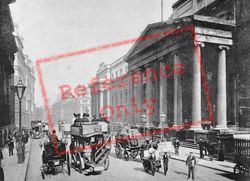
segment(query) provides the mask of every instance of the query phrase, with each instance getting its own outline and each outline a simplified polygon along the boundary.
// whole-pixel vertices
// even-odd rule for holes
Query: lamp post
[[[21,79],[20,79],[18,83],[15,87],[15,91],[17,94],[17,96],[19,100],[19,139],[17,147],[17,151],[18,161],[19,164],[24,162],[25,157],[24,153],[25,155],[25,146],[23,140],[22,140],[24,135],[22,135],[21,130],[22,123],[21,125],[22,108],[21,106],[22,104],[22,100],[26,87],[27,86],[24,86]]]
[[[17,96],[19,100],[19,131],[21,131],[21,122],[22,110],[22,106],[21,108],[22,104],[22,100],[26,87],[27,86],[24,86],[21,79],[20,79],[18,83],[15,87],[15,91],[17,94]]]

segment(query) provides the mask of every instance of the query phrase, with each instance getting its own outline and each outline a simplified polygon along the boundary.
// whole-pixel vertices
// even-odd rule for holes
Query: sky
[[[39,59],[76,51],[98,46],[101,45],[138,37],[148,24],[159,22],[161,19],[161,0],[68,0],[18,0],[10,5],[13,21],[18,24],[18,28],[19,34],[23,37],[24,51],[34,63]],[[54,102],[60,93],[60,85],[68,85],[73,88],[78,85],[88,85],[90,79],[94,77],[101,62],[110,63],[116,60],[126,54],[132,45],[132,44],[118,47],[93,53],[62,59],[58,61],[41,65],[47,95],[50,103]],[[164,20],[167,20],[172,13],[172,5],[177,0],[163,0],[164,5],[163,8]],[[41,93],[41,88],[37,79],[35,85],[35,101],[37,106],[43,106],[44,104]]]

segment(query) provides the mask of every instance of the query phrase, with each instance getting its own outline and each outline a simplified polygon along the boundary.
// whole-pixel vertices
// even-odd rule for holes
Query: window
[[[116,79],[118,76],[118,71],[116,71]]]
[[[120,76],[122,76],[122,69],[120,69]]]

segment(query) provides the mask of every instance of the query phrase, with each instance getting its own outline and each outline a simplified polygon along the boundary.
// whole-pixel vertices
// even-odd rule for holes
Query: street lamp
[[[19,131],[21,131],[21,123],[22,109],[21,110],[22,100],[23,96],[26,89],[26,86],[24,86],[21,79],[19,79],[19,81],[17,85],[15,87],[15,91],[17,94],[17,96],[19,100]]]
[[[22,111],[21,107],[22,103],[22,99],[26,88],[26,86],[24,86],[21,79],[20,79],[18,83],[15,87],[15,91],[17,94],[17,96],[19,100],[19,139],[17,147],[18,164],[20,164],[24,162],[25,156],[25,146],[23,140],[24,135],[22,135],[21,130],[21,121]]]

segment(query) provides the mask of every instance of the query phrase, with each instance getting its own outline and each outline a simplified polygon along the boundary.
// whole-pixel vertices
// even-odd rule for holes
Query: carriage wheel
[[[138,151],[131,151],[131,155],[134,160],[137,156],[138,154]]]
[[[127,151],[125,149],[124,154],[124,159],[127,161],[129,161],[129,155]]]
[[[77,161],[79,161],[79,166],[78,164],[79,170],[79,172],[82,173],[83,169],[82,171],[82,166],[81,157],[80,153],[77,153]]]
[[[41,173],[42,177],[42,179],[45,179],[45,174],[43,170]]]
[[[120,144],[116,144],[115,151],[117,158],[120,158],[118,159],[122,158],[122,150]]]
[[[238,164],[236,164],[236,166],[234,168],[234,174],[235,180],[240,180],[243,174],[243,166]]]
[[[144,151],[143,149],[140,153],[140,159],[143,160],[144,156]]]
[[[108,170],[110,162],[109,157],[107,157],[107,158],[104,162],[104,169],[105,171]]]
[[[68,173],[69,177],[71,173],[71,172],[70,168],[71,170],[70,166],[69,155],[67,152],[66,157],[67,165]]]

